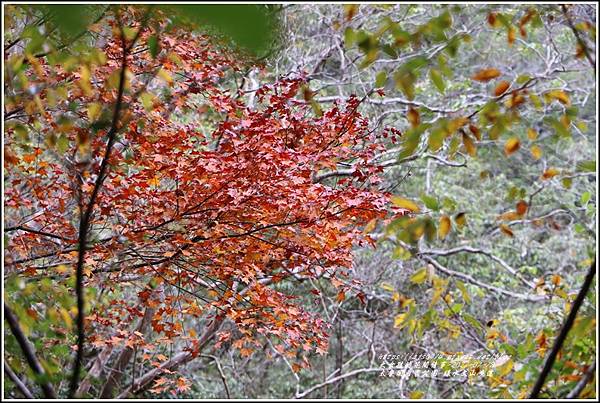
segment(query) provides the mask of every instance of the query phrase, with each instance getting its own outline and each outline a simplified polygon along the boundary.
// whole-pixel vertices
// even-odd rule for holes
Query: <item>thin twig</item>
[[[545,361],[544,366],[529,396],[530,399],[537,399],[548,375],[549,375],[555,360],[567,336],[575,321],[579,309],[583,303],[589,290],[596,271],[596,262],[595,258],[593,262],[590,266],[581,289],[578,294],[567,317],[553,346]]]

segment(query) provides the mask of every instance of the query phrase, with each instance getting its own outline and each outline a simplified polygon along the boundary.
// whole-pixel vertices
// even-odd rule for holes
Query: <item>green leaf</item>
[[[272,48],[277,38],[278,24],[275,15],[269,7],[261,4],[178,4],[176,5],[163,5],[165,9],[174,12],[172,17],[176,17],[181,21],[194,23],[202,28],[211,27],[231,40],[236,44],[248,50],[256,56],[262,55]]]
[[[147,111],[151,111],[153,107],[154,97],[153,95],[147,92],[144,92],[140,95],[140,99],[145,110]]]
[[[97,8],[89,5],[73,4],[53,4],[41,6],[45,11],[49,13],[49,19],[52,25],[56,27],[64,37],[69,38],[78,35],[86,30],[87,26],[91,23]]]
[[[375,84],[376,89],[377,88],[381,88],[385,86],[387,79],[387,74],[385,71],[381,71],[377,74]]]
[[[595,172],[596,170],[596,161],[594,160],[585,160],[587,161],[582,161],[578,163],[577,164],[577,171],[580,172]]]
[[[148,37],[147,45],[151,55],[153,59],[155,59],[159,52],[159,47],[158,38],[154,35],[149,38]]]
[[[439,210],[439,204],[436,198],[427,195],[423,193],[422,193],[420,197],[423,202],[428,209],[436,211]]]
[[[344,44],[347,48],[348,47],[352,46],[355,42],[357,37],[356,32],[350,27],[348,27],[344,32]]]
[[[475,328],[479,330],[482,330],[482,327],[478,320],[474,317],[473,316],[466,313],[462,313],[461,315],[464,320]]]
[[[441,73],[436,69],[431,69],[430,72],[430,78],[438,90],[441,94],[444,94],[445,90],[445,83]]]
[[[56,148],[58,152],[62,155],[63,154],[68,150],[69,146],[69,140],[63,133],[62,135],[58,137],[56,144]]]
[[[553,127],[558,135],[562,137],[571,137],[571,133],[569,131],[560,121],[555,118],[551,117],[548,117],[544,119],[544,120]]]
[[[588,190],[581,195],[580,201],[582,205],[583,205],[587,204],[591,197],[591,194]]]
[[[470,304],[471,302],[471,300],[467,290],[463,282],[459,281],[456,282],[457,287],[460,291],[464,301],[466,302],[464,303]]]
[[[436,238],[437,232],[436,226],[431,217],[427,217],[424,219],[425,229],[425,235],[426,239],[428,242],[432,242]]]

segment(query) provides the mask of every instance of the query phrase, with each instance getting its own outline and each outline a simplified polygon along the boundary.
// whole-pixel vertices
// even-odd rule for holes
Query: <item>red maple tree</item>
[[[279,352],[313,351],[327,352],[327,325],[295,302],[296,294],[278,285],[287,280],[330,279],[339,290],[338,298],[344,298],[352,284],[337,280],[337,272],[352,265],[352,246],[371,241],[360,229],[364,224],[387,215],[387,195],[376,190],[379,168],[368,163],[381,148],[366,119],[357,112],[360,100],[353,98],[317,114],[304,99],[307,83],[303,77],[285,77],[256,91],[254,104],[248,105],[243,91],[232,86],[232,76],[246,67],[235,55],[214,44],[214,39],[168,25],[163,17],[154,16],[155,24],[148,24],[139,10],[131,9],[125,14],[107,17],[108,24],[91,26],[104,40],[80,55],[36,58],[28,54],[19,61],[28,66],[13,78],[15,91],[7,104],[8,115],[24,114],[17,125],[8,126],[5,136],[5,206],[9,235],[4,259],[10,272],[64,282],[70,266],[78,276],[80,291],[92,287],[121,296],[89,301],[84,331],[87,339],[95,348],[123,347],[101,395],[112,398],[123,368],[134,349],[143,350],[148,369],[120,397],[139,390],[161,375],[194,358],[216,335],[218,346],[227,341],[249,356],[265,337],[278,342]],[[169,359],[146,354],[177,338],[188,347]],[[356,168],[351,176],[322,180],[316,174],[337,169],[344,162]],[[32,128],[38,135],[31,147],[19,147],[23,127]],[[164,390],[169,384],[162,380],[154,384],[155,393]],[[301,355],[294,369],[309,366],[305,355]],[[236,325],[235,338],[231,328],[218,332],[224,322]],[[176,387],[185,390],[185,381],[178,381]]]

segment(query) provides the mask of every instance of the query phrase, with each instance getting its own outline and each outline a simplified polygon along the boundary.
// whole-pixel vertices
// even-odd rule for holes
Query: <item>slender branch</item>
[[[332,378],[326,381],[316,385],[312,387],[301,393],[296,394],[295,398],[300,399],[305,397],[316,390],[337,382],[346,378],[352,377],[362,373],[375,372],[380,372],[384,369],[380,368],[364,368],[362,369],[358,369]]]
[[[201,357],[204,357],[212,359],[215,363],[223,383],[227,399],[231,399],[230,394],[229,388],[227,383],[226,378],[219,359],[215,356],[213,355],[201,355]]]
[[[19,230],[36,234],[41,235],[47,237],[59,239],[65,241],[74,241],[74,240],[67,238],[54,234],[43,231],[33,229],[28,227],[22,226],[16,226],[14,227],[8,227],[4,229],[4,232],[10,232]]]
[[[514,292],[493,286],[478,280],[469,275],[451,270],[443,266],[432,258],[426,255],[421,255],[422,258],[433,265],[436,269],[445,274],[452,277],[460,278],[467,282],[500,294],[526,301],[535,302],[546,300],[547,296],[537,295],[527,295]]]
[[[583,303],[592,283],[596,269],[596,262],[595,258],[593,262],[590,266],[585,278],[582,286],[562,327],[558,336],[555,341],[551,351],[546,358],[543,368],[529,396],[530,399],[537,399],[548,375],[552,368],[555,360],[567,336],[575,321],[578,311]]]
[[[462,246],[446,250],[428,250],[420,251],[421,254],[426,255],[446,256],[455,254],[460,253],[466,253],[481,254],[496,262],[501,265],[504,269],[514,276],[518,278],[524,284],[530,288],[535,288],[535,284],[532,282],[527,280],[519,273],[507,263],[502,259],[494,255],[490,252],[481,249],[475,248],[468,246]]]
[[[110,155],[116,138],[122,105],[125,86],[125,77],[127,62],[127,55],[128,49],[124,35],[122,35],[122,46],[123,50],[119,84],[118,91],[111,127],[107,135],[108,139],[104,155],[89,202],[82,216],[80,221],[78,243],[79,249],[76,273],[77,317],[77,350],[73,365],[73,370],[70,385],[69,398],[73,398],[77,390],[83,356],[83,350],[85,337],[84,326],[83,268],[84,264],[88,230],[95,203],[106,174],[108,168]]]
[[[5,358],[4,363],[4,371],[10,380],[14,383],[17,388],[26,398],[30,399],[34,399],[34,397],[30,390],[27,387],[18,377],[14,372]]]
[[[37,377],[38,376],[42,379],[45,375],[45,371],[37,357],[33,346],[26,337],[21,328],[16,317],[10,308],[4,302],[4,317],[17,341],[26,359],[29,366]],[[47,380],[41,380],[39,382],[45,397],[53,399],[57,398],[56,392]]]

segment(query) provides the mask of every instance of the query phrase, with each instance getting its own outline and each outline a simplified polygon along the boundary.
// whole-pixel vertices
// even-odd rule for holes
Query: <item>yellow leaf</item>
[[[463,212],[459,213],[454,217],[454,219],[456,224],[460,227],[464,226],[466,223],[466,214]]]
[[[491,80],[497,77],[501,74],[499,70],[494,68],[486,68],[488,69],[484,69],[480,70],[472,76],[472,79],[477,81],[486,82]]]
[[[561,103],[567,106],[571,105],[570,99],[566,92],[565,92],[561,90],[554,90],[550,91],[545,94],[545,98],[548,100],[556,99],[557,100]]]
[[[375,228],[378,220],[375,218],[371,220],[370,220],[365,227],[363,231],[364,234],[367,234],[373,231]]]
[[[87,110],[88,118],[90,122],[94,122],[100,116],[101,110],[101,104],[96,102],[94,102],[89,104]]]
[[[60,308],[60,313],[68,329],[69,328],[72,326],[72,319],[68,312],[65,308]]]
[[[392,203],[396,206],[405,209],[415,212],[419,212],[420,210],[419,206],[417,204],[410,200],[403,198],[399,196],[392,196],[391,199]]]
[[[451,222],[449,217],[445,215],[443,215],[440,219],[440,221],[438,229],[438,236],[440,239],[444,239],[450,231],[451,229]]]
[[[381,284],[381,288],[382,288],[387,291],[391,292],[394,291],[394,287],[390,284],[385,282]]]
[[[148,185],[158,187],[160,184],[160,180],[159,178],[155,176],[147,181]]]
[[[527,131],[527,135],[529,140],[533,140],[532,141],[537,139],[538,135],[537,131],[531,128],[530,127]]]
[[[159,76],[159,77],[169,84],[173,84],[173,80],[171,76],[166,70],[162,69],[156,74]]]
[[[542,150],[536,145],[532,145],[530,149],[532,155],[535,160],[539,160],[542,156]]]
[[[420,284],[424,282],[427,278],[427,270],[426,268],[422,268],[414,273],[410,278],[410,281],[415,284]]]
[[[80,69],[80,79],[78,82],[78,84],[82,90],[85,95],[88,96],[92,95],[92,89],[90,81],[91,75],[91,73],[88,67],[84,65],[82,65]]]
[[[401,327],[401,326],[405,320],[408,314],[407,313],[403,313],[395,316],[394,323],[394,327],[397,328]]]
[[[507,157],[508,156],[509,156],[518,150],[520,146],[520,142],[518,138],[514,137],[508,139],[504,146],[504,151]]]

